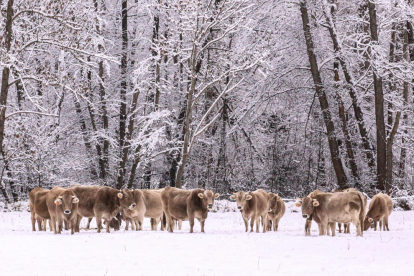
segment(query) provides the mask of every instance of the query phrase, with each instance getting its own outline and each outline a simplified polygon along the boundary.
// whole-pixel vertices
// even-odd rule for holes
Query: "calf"
[[[100,233],[102,229],[102,217],[105,221],[106,227],[106,232],[110,233],[110,223],[122,209],[132,209],[136,207],[132,193],[129,189],[125,189],[119,190],[108,187],[75,185],[70,188],[73,190],[79,198],[80,201],[78,213],[77,227],[77,231],[79,231],[79,226],[81,218],[84,217],[91,218],[95,216],[98,228],[98,233]]]
[[[31,214],[32,231],[37,231],[35,226],[37,220],[38,226],[38,231],[46,231],[46,223],[44,223],[42,227],[42,221],[50,220],[50,216],[46,202],[47,197],[49,190],[38,187],[35,187],[29,194],[29,206]]]
[[[320,235],[324,235],[324,233],[322,230],[321,223],[318,217],[313,217],[312,215],[308,217],[306,217],[305,226],[305,234],[306,236],[310,236],[312,221],[313,220],[318,224],[319,234]],[[308,195],[308,197],[312,198],[312,197],[317,195],[319,194],[323,194],[325,193],[319,190],[315,190]],[[302,203],[302,199],[298,198],[297,197],[297,202],[295,203],[296,207],[300,207]],[[329,227],[326,229],[329,236],[330,233],[329,232]]]
[[[267,217],[269,209],[268,196],[264,190],[260,189],[253,192],[247,192],[249,193],[239,191],[231,196],[230,195],[230,199],[236,200],[238,209],[241,213],[245,224],[246,232],[248,231],[248,221],[250,220],[251,232],[253,232],[254,221],[256,223],[256,232],[259,233],[260,218],[262,218],[263,226],[263,233],[266,232],[268,221]]]
[[[322,235],[324,234],[330,224],[332,232],[332,236],[335,236],[335,223],[329,223],[333,222],[347,223],[351,222],[355,224],[357,229],[357,236],[363,236],[363,227],[365,215],[363,194],[350,191],[346,193],[324,193],[311,197],[306,197],[296,204],[302,206],[302,213],[303,217],[308,218],[311,216],[316,220],[316,219],[320,221],[322,229]]]
[[[201,232],[204,232],[205,221],[209,210],[213,209],[214,199],[219,197],[218,193],[214,194],[211,190],[198,189],[190,190],[184,190],[171,187],[167,187],[161,194],[162,207],[165,214],[168,226],[168,231],[172,233],[174,226],[174,218],[178,220],[189,220],[190,224],[190,233],[193,233],[194,219],[196,218],[200,221],[201,227]]]
[[[269,210],[267,215],[269,224],[267,230],[270,231],[272,230],[272,224],[273,226],[273,231],[277,231],[280,219],[282,218],[285,213],[285,205],[283,201],[278,195],[279,194],[268,193],[267,199],[268,197]]]
[[[388,219],[393,209],[393,203],[390,197],[385,194],[379,193],[373,197],[369,205],[369,210],[367,213],[364,224],[364,231],[367,231],[372,226],[376,232],[377,228],[377,221],[380,225],[380,230],[385,230],[389,231],[388,223]]]
[[[157,230],[157,226],[160,221],[162,221],[163,213],[163,209],[161,199],[161,194],[165,189],[147,190],[141,190],[137,189],[133,191],[134,202],[136,203],[136,207],[132,210],[126,209],[123,212],[126,219],[126,230],[128,230],[128,225],[131,221],[132,230],[134,230],[134,223],[137,231],[142,229],[142,225],[144,217],[151,218],[151,230]],[[161,222],[161,229],[163,232],[165,224]]]
[[[54,187],[47,195],[46,202],[51,219],[52,225],[53,230],[55,234],[60,234],[62,230],[63,226],[63,221],[65,221],[68,225],[71,230],[71,234],[75,234],[74,233],[76,222],[78,208],[78,204],[79,200],[73,191],[69,189],[60,187]]]

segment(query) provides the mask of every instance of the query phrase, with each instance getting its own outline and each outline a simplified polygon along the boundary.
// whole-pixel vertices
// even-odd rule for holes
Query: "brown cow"
[[[128,229],[129,222],[131,222],[131,227],[134,231],[134,223],[137,231],[142,229],[142,225],[144,217],[151,218],[151,230],[157,230],[158,223],[162,220],[163,215],[163,211],[161,199],[161,194],[165,189],[144,190],[137,189],[133,191],[133,195],[136,206],[133,210],[126,209],[122,212],[126,218],[126,226],[125,230],[129,230]],[[161,230],[163,231],[165,225],[161,222]]]
[[[193,233],[194,219],[196,218],[200,221],[201,227],[201,232],[204,232],[204,226],[208,213],[213,207],[214,199],[219,197],[218,193],[214,194],[211,190],[198,189],[190,190],[184,190],[172,187],[168,187],[162,192],[161,197],[163,210],[165,214],[168,225],[168,231],[172,233],[174,226],[174,218],[178,220],[189,220],[190,224],[190,233]]]
[[[55,234],[60,234],[62,230],[63,226],[63,221],[65,221],[68,225],[71,230],[71,234],[74,234],[74,230],[75,230],[79,199],[78,199],[73,191],[69,189],[60,187],[55,187],[48,192],[46,202],[51,219],[52,223],[52,227]]]
[[[363,236],[363,227],[365,215],[363,194],[351,191],[346,193],[324,193],[311,197],[306,197],[302,199],[302,201],[296,204],[302,206],[302,216],[308,219],[311,215],[315,221],[320,221],[322,229],[322,236],[325,232],[330,224],[333,236],[335,236],[335,223],[329,223],[333,222],[347,223],[351,222],[355,224],[357,228],[357,236]]]
[[[36,227],[35,226],[37,220],[38,226],[38,230],[41,231],[46,231],[46,222],[42,227],[42,221],[45,220],[50,220],[50,215],[47,206],[46,201],[49,190],[38,187],[35,187],[29,194],[29,206],[31,214],[32,230],[32,231],[36,231]]]
[[[115,218],[120,211],[128,208],[133,209],[136,205],[133,199],[132,192],[128,189],[117,190],[109,187],[93,186],[87,186],[75,185],[70,188],[72,189],[78,197],[80,201],[79,204],[77,224],[77,231],[79,231],[79,226],[81,218],[84,217],[91,218],[95,216],[98,228],[98,233],[100,233],[102,228],[102,218],[105,218],[106,230],[109,234],[110,223],[113,218]]]
[[[285,204],[278,194],[270,193],[268,193],[268,197],[269,210],[267,215],[268,217],[268,222],[269,222],[267,230],[270,231],[272,230],[272,223],[273,225],[273,231],[277,231],[280,219],[282,218],[285,213]]]
[[[379,193],[373,197],[369,205],[369,210],[367,213],[364,224],[364,231],[368,230],[370,226],[374,228],[375,232],[377,229],[377,221],[380,225],[380,230],[386,231],[385,230],[389,231],[388,223],[388,219],[393,209],[393,203],[390,197],[385,194]]]
[[[366,210],[367,202],[367,196],[363,194],[358,190],[354,188],[349,188],[345,189],[339,189],[331,191],[334,193],[341,192],[355,192],[360,193],[363,195],[364,199],[364,210]],[[344,233],[350,233],[350,223],[346,223],[348,224],[344,224]],[[340,223],[338,223],[339,233],[342,233],[342,228],[341,230],[342,224]]]
[[[323,230],[319,219],[316,217],[314,218],[312,214],[311,216],[307,217],[305,223],[305,234],[306,236],[310,236],[310,233],[312,222],[313,219],[318,225],[319,233],[319,235],[324,235],[325,233],[321,230]],[[308,197],[312,198],[314,196],[319,194],[323,194],[325,193],[319,190],[315,190],[308,195]],[[302,203],[301,204],[302,200],[303,199],[297,198],[297,202],[295,203],[296,207],[300,207]],[[327,235],[330,235],[330,227],[329,227],[325,230],[327,231]]]
[[[248,222],[250,218],[250,222],[251,232],[253,232],[254,221],[256,223],[256,232],[259,233],[260,218],[262,218],[262,222],[266,222],[263,225],[263,233],[266,232],[268,221],[267,217],[269,209],[268,197],[267,192],[261,189],[251,192],[242,192],[240,191],[230,196],[230,199],[236,200],[237,204],[238,210],[240,210],[245,224],[246,232],[248,231]]]

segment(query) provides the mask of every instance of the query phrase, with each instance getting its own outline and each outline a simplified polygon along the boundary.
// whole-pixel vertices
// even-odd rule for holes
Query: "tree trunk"
[[[338,36],[336,31],[335,18],[335,13],[327,8],[324,9],[331,39],[333,43],[334,49],[337,55],[336,59],[340,62],[348,87],[349,94],[351,98],[355,117],[357,121],[359,131],[364,149],[364,151],[368,161],[368,165],[372,172],[375,172],[374,150],[373,150],[369,140],[368,133],[365,126],[365,122],[361,108],[358,102],[357,93],[354,83],[353,77],[348,69],[348,66],[344,57],[341,46],[339,42]],[[332,5],[330,9],[334,9]]]
[[[325,124],[327,130],[329,147],[332,161],[335,173],[337,178],[338,184],[340,188],[345,188],[347,183],[347,179],[345,173],[339,154],[339,149],[335,132],[335,127],[331,115],[329,108],[329,104],[324,89],[317,62],[317,59],[313,49],[315,49],[311,32],[306,0],[300,1],[300,6],[303,28],[311,70],[314,83],[323,115]]]
[[[387,176],[386,163],[387,158],[386,155],[387,146],[386,145],[386,133],[384,113],[384,105],[383,82],[382,77],[378,75],[376,68],[373,68],[374,89],[375,95],[375,107],[376,127],[377,149],[377,189],[381,190],[385,190],[385,184]],[[378,44],[378,35],[377,24],[376,7],[374,3],[368,1],[369,15],[370,28],[371,34],[371,40],[373,44]]]
[[[121,189],[124,183],[126,160],[124,157],[126,148],[125,150],[126,126],[127,111],[126,104],[127,76],[128,58],[128,52],[127,54],[128,46],[128,9],[127,0],[122,0],[122,9],[121,13],[122,23],[122,45],[121,68],[121,81],[120,98],[121,104],[120,102],[119,129],[119,139],[120,159],[118,175],[116,186],[117,189]]]
[[[387,141],[387,171],[386,188],[386,192],[389,196],[390,195],[390,191],[392,187],[393,177],[393,153],[392,148],[395,135],[397,132],[399,125],[399,124],[401,113],[399,110],[396,115],[395,122]]]

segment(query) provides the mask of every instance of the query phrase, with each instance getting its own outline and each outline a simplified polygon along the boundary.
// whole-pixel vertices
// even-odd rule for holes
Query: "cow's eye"
[[[308,207],[312,208],[314,206],[311,205]]]
[[[125,196],[126,199],[128,199],[128,196]]]

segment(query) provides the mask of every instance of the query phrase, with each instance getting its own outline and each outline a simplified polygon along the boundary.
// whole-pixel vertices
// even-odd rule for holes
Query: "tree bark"
[[[125,150],[126,126],[127,113],[126,102],[127,78],[128,56],[127,50],[128,48],[128,9],[127,0],[122,0],[122,9],[121,13],[122,23],[122,45],[121,68],[121,78],[120,101],[119,130],[119,139],[120,159],[118,175],[116,186],[117,189],[121,189],[124,183],[126,161],[124,157],[126,148]]]
[[[387,160],[387,171],[386,188],[386,192],[389,196],[390,195],[390,191],[392,187],[393,183],[393,152],[392,148],[394,140],[395,135],[397,132],[399,125],[399,124],[401,113],[402,112],[398,111],[395,120],[394,125],[391,131],[387,141],[387,156],[386,154]]]
[[[345,173],[339,154],[339,149],[337,140],[335,132],[335,127],[333,122],[329,108],[329,105],[320,74],[316,56],[313,49],[315,49],[311,32],[306,0],[302,0],[304,1],[300,1],[300,6],[303,28],[311,70],[316,92],[317,93],[321,109],[323,114],[325,125],[327,130],[329,147],[332,161],[338,184],[340,188],[345,188],[347,183],[347,179]]]
[[[383,85],[383,81],[382,77],[378,75],[378,72],[376,68],[373,68],[374,89],[375,95],[375,111],[376,123],[377,153],[377,189],[384,190],[387,176],[386,162],[387,160],[386,153],[387,149],[386,142],[386,133],[384,113],[384,102]],[[374,3],[368,1],[369,17],[370,28],[371,34],[371,40],[373,44],[378,44],[378,35],[377,24],[376,7]]]
[[[354,83],[354,80],[349,69],[343,54],[341,45],[340,45],[336,30],[335,20],[335,16],[334,12],[326,8],[324,9],[331,39],[333,43],[334,49],[337,55],[337,60],[339,60],[343,72],[348,86],[348,91],[352,101],[352,105],[354,112],[355,117],[357,122],[359,131],[364,149],[365,154],[368,162],[368,165],[372,172],[375,172],[375,168],[374,151],[371,145],[365,125],[365,122],[361,108],[358,102],[357,93]]]

